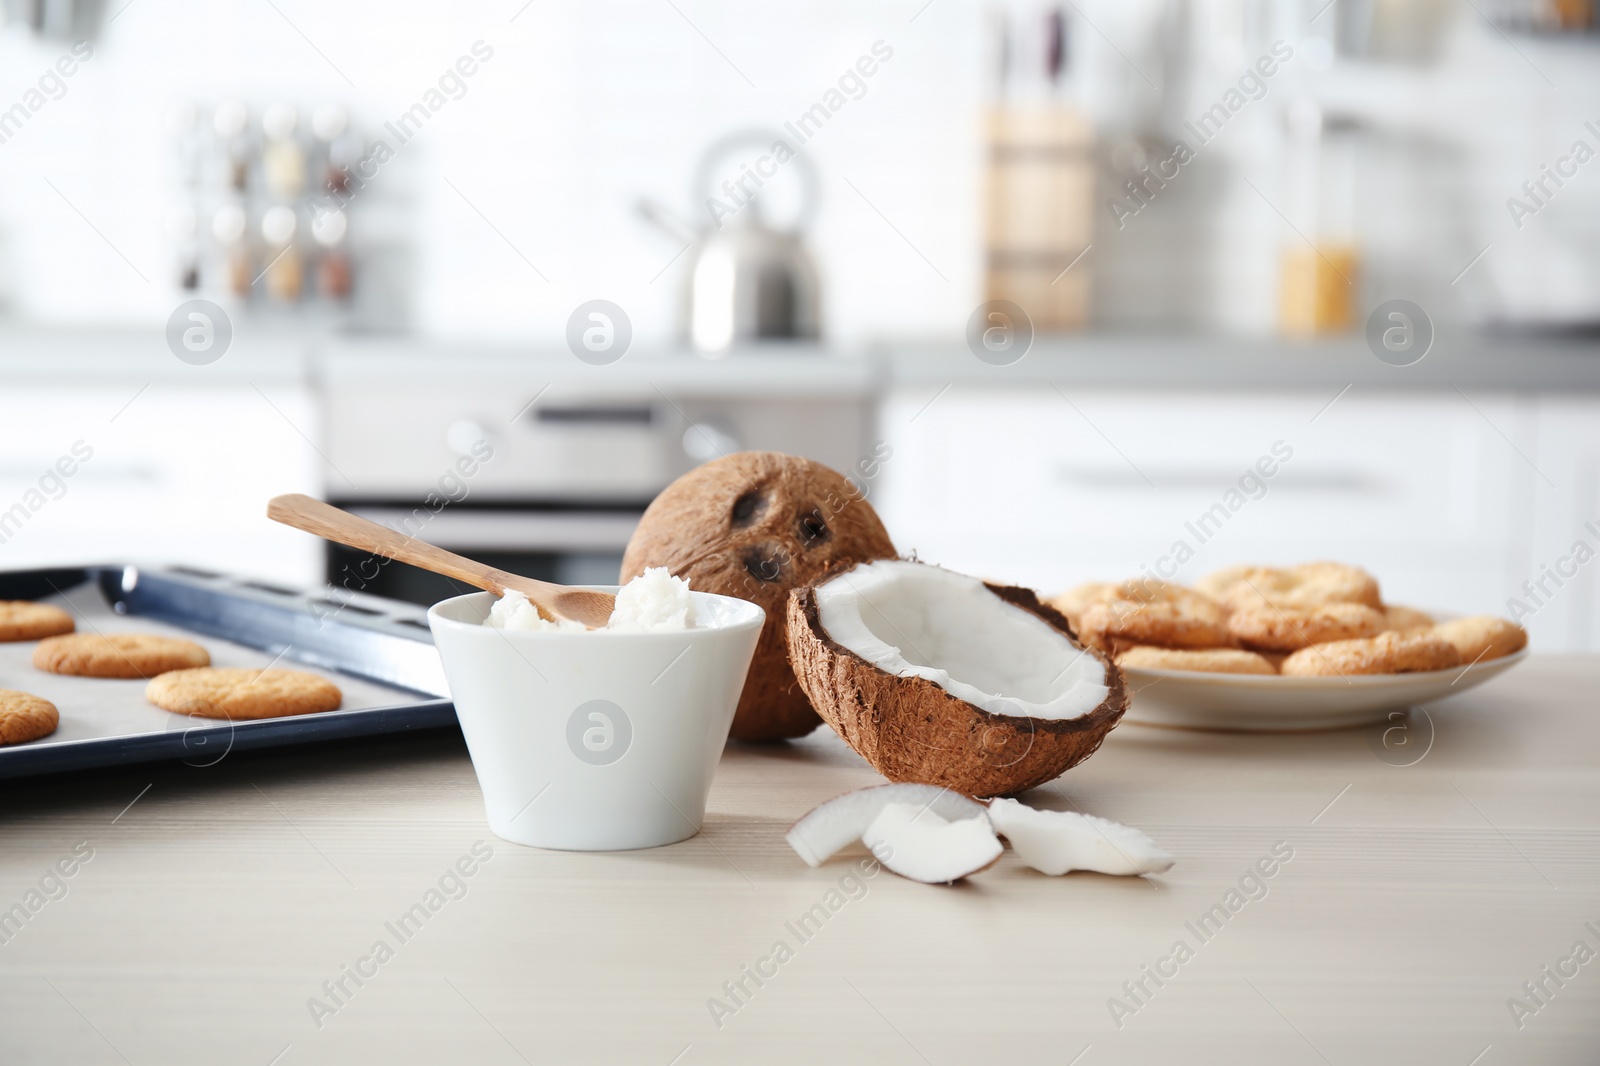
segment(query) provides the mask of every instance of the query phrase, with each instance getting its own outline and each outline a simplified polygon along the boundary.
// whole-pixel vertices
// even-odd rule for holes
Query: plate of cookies
[[[1132,697],[1127,721],[1171,727],[1242,731],[1304,731],[1355,726],[1385,719],[1389,711],[1455,696],[1504,672],[1526,657],[1527,632],[1513,621],[1488,615],[1450,618],[1384,602],[1377,580],[1361,568],[1327,561],[1287,567],[1237,566],[1213,572],[1190,587],[1149,579],[1084,584],[1048,601],[1068,618],[1082,641],[1109,654],[1125,672]]]

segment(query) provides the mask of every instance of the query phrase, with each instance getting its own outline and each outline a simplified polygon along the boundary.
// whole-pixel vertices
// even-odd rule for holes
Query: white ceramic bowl
[[[1131,696],[1127,722],[1183,728],[1234,731],[1301,731],[1348,727],[1386,720],[1391,710],[1442,700],[1480,685],[1521,662],[1528,654],[1525,649],[1509,656],[1439,671],[1376,675],[1316,677],[1232,674],[1132,668],[1124,668]]]
[[[699,831],[710,787],[765,616],[757,605],[729,597],[692,592],[697,625],[687,630],[637,633],[503,630],[482,625],[496,597],[481,592],[441,601],[427,615],[484,799],[489,826],[495,834],[514,843],[563,850],[621,850],[654,847],[686,839]]]

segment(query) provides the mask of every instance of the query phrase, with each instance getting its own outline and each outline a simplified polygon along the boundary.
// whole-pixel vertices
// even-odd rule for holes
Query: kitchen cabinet
[[[1538,646],[1574,650],[1600,650],[1600,516],[1600,401],[1551,397],[1537,403],[1537,433],[1529,456],[1539,471],[1528,479],[1527,494],[1531,527],[1525,550],[1520,553],[1508,595],[1532,613],[1523,619]]]
[[[1501,613],[1540,560],[1566,553],[1582,516],[1594,511],[1600,464],[1600,400],[1544,401],[1506,391],[1385,391],[1368,386],[1235,392],[1089,388],[1035,381],[1013,385],[907,382],[890,391],[878,432],[894,449],[875,499],[899,547],[929,561],[1054,593],[1079,582],[1149,574],[1187,582],[1216,567],[1247,560],[1280,563],[1328,558],[1357,562],[1377,574],[1392,601],[1445,611]],[[1593,576],[1585,569],[1531,625],[1541,649],[1595,648]]]
[[[0,401],[0,565],[8,569],[105,561],[161,561],[245,574],[296,585],[317,583],[321,577],[321,546],[313,539],[265,519],[265,498],[283,492],[321,492],[324,476],[314,442],[319,432],[316,403],[307,387],[283,382],[191,384],[170,378],[140,381],[108,375],[78,383],[38,382],[7,386]]]

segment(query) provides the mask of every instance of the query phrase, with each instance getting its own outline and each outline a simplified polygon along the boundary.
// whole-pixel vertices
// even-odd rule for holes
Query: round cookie
[[[336,710],[342,702],[342,694],[338,687],[318,675],[285,669],[207,668],[169,671],[151,680],[146,689],[146,698],[157,706],[175,713],[230,720],[261,719]]]
[[[56,606],[28,601],[0,601],[0,642],[30,641],[74,632],[75,624],[70,614]]]
[[[1119,586],[1111,583],[1089,582],[1078,586],[1047,601],[1049,605],[1066,617],[1075,631],[1079,629],[1082,612],[1092,604],[1108,602],[1121,598]]]
[[[1407,607],[1395,605],[1387,605],[1384,610],[1387,630],[1402,633],[1420,632],[1431,629],[1434,625],[1434,619],[1424,612]]]
[[[1454,645],[1465,664],[1502,657],[1519,651],[1527,645],[1528,637],[1526,630],[1514,622],[1494,616],[1481,615],[1447,621],[1433,626],[1431,631],[1433,635]]]
[[[1385,614],[1365,605],[1349,603],[1333,603],[1309,608],[1263,606],[1237,609],[1228,618],[1228,630],[1237,641],[1254,648],[1290,652],[1325,642],[1372,637],[1386,630]]]
[[[1151,644],[1169,647],[1209,648],[1233,644],[1221,609],[1212,601],[1188,590],[1180,590],[1188,595],[1171,601],[1143,602],[1120,600],[1090,605],[1082,612],[1078,632],[1081,640],[1103,650],[1119,644]]]
[[[1378,610],[1382,605],[1378,584],[1371,575],[1358,568],[1330,562],[1318,562],[1286,568],[1257,567],[1251,568],[1232,568],[1207,576],[1199,585],[1204,590],[1221,589],[1210,593],[1234,609],[1268,606],[1307,608],[1336,603],[1360,603]]]
[[[1134,646],[1115,656],[1117,666],[1125,668],[1170,670],[1242,674],[1277,674],[1277,669],[1266,657],[1251,651],[1229,648],[1215,648],[1194,650],[1165,648],[1150,646]]]
[[[190,641],[148,634],[89,634],[79,633],[48,638],[35,647],[32,660],[35,667],[46,672],[88,677],[131,679],[153,677],[168,671],[209,665],[210,657],[203,647]]]
[[[41,738],[54,732],[59,723],[59,714],[56,707],[47,700],[17,691],[0,689],[0,745],[16,744]]]
[[[1287,676],[1339,676],[1420,672],[1447,669],[1461,664],[1461,656],[1453,644],[1427,633],[1411,634],[1384,632],[1372,638],[1329,642],[1311,646],[1295,652],[1281,663],[1281,673]]]
[[[1221,613],[1221,605],[1210,596],[1187,587],[1150,578],[1138,578],[1125,581],[1118,586],[1118,598],[1141,603],[1170,603],[1187,605],[1195,610],[1210,613]]]
[[[1224,601],[1230,589],[1244,577],[1266,568],[1245,564],[1240,564],[1223,568],[1208,574],[1196,581],[1194,586],[1196,590],[1219,601]]]

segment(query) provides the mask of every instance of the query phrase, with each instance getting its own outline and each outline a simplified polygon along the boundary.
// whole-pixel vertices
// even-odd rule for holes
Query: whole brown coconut
[[[674,481],[649,505],[624,553],[620,579],[625,584],[648,567],[662,566],[690,583],[692,590],[736,597],[759,604],[767,616],[732,726],[732,738],[767,742],[806,735],[821,721],[797,682],[788,658],[785,606],[789,592],[840,566],[897,555],[879,518],[858,487],[832,469],[808,459],[772,452],[741,452],[703,464]]]
[[[1129,698],[1122,673],[1107,656],[1092,648],[1082,648],[1104,664],[1107,696],[1095,709],[1075,719],[1051,719],[992,714],[954,696],[926,678],[892,676],[832,639],[821,625],[814,587],[794,591],[788,605],[791,657],[800,682],[821,715],[850,746],[890,781],[934,784],[977,798],[1020,793],[1051,780],[1094,753],[1127,709]],[[1067,620],[1028,589],[984,583],[998,597],[1034,615],[1078,644]]]

